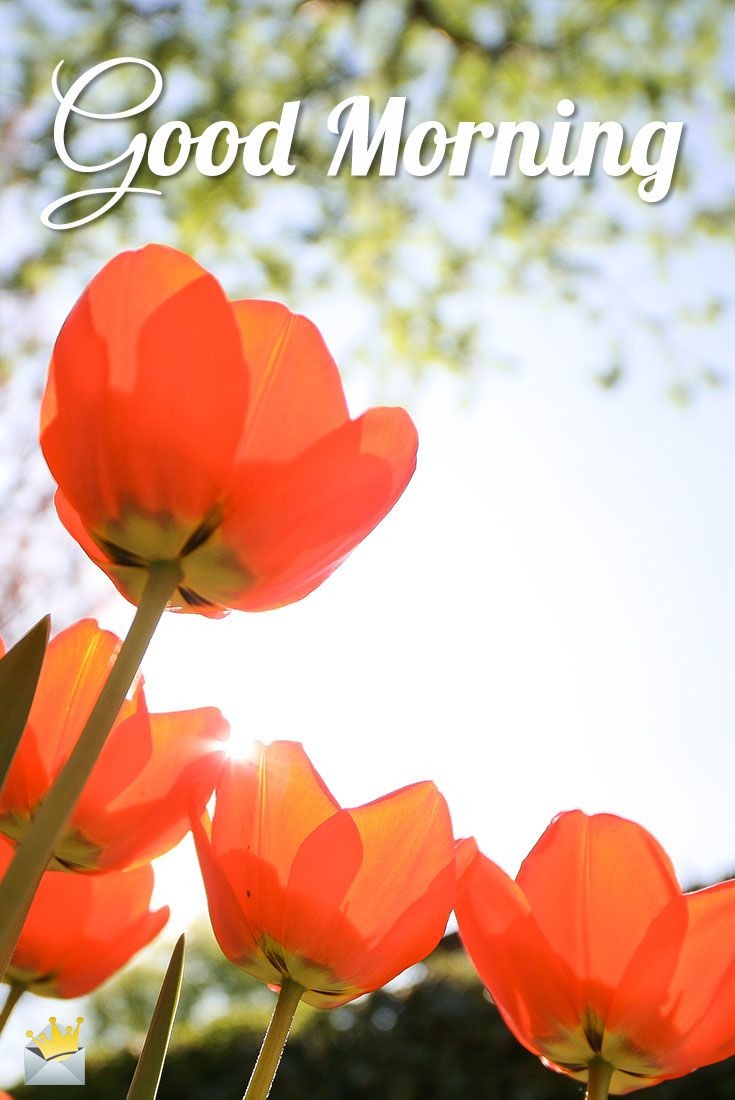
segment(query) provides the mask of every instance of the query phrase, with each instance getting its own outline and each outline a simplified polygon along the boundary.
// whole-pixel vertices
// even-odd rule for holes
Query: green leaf
[[[180,993],[183,971],[185,937],[182,933],[175,946],[159,994],[145,1041],[127,1096],[127,1100],[154,1100],[156,1095],[168,1047]]]
[[[49,616],[45,616],[0,659],[0,789],[4,782],[24,730],[35,692],[48,640],[50,625]]]

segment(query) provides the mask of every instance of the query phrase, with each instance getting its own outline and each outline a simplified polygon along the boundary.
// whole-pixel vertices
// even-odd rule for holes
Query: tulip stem
[[[148,579],[130,629],[71,755],[41,804],[18,846],[17,852],[0,885],[0,912],[3,916],[0,932],[0,980],[4,976],[41,877],[116,719],[161,616],[182,575],[178,561],[151,563]]]
[[[0,1013],[0,1034],[2,1033],[17,1003],[25,991],[25,987],[21,984],[11,983],[6,1000]]]
[[[269,1093],[286,1044],[296,1010],[304,990],[300,985],[287,979],[283,983],[249,1083],[242,1100],[266,1100]]]
[[[588,1084],[586,1096],[586,1100],[608,1100],[611,1080],[614,1068],[611,1064],[601,1059],[596,1059],[589,1064],[588,1071]]]

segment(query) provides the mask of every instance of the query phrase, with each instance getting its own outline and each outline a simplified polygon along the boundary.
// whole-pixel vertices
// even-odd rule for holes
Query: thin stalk
[[[126,638],[73,751],[42,803],[18,846],[14,859],[0,884],[0,913],[4,914],[0,931],[0,979],[4,976],[40,879],[53,853],[56,843],[66,824],[112,728],[160,618],[182,575],[178,561],[152,563],[140,603]]]
[[[25,991],[25,987],[19,984],[11,983],[6,1000],[0,1013],[0,1033],[1,1035],[17,1003]]]
[[[611,1080],[614,1069],[612,1065],[601,1059],[596,1059],[589,1064],[588,1075],[588,1084],[586,1096],[586,1100],[608,1100]]]
[[[282,986],[249,1083],[242,1100],[265,1100],[268,1096],[286,1044],[295,1013],[304,990],[301,986],[289,980],[285,980]]]

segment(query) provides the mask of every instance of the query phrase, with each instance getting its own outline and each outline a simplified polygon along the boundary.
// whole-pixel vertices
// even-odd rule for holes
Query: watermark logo
[[[70,1024],[64,1030],[58,1027],[56,1017],[50,1017],[48,1026],[36,1036],[31,1030],[26,1033],[29,1039],[24,1050],[24,1082],[29,1085],[85,1085],[85,1049],[80,1045],[79,1038],[80,1027],[85,1019],[78,1017],[75,1029]]]

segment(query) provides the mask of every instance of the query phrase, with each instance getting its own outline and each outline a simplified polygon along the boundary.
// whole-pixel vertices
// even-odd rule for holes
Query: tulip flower
[[[505,1021],[520,1042],[552,1068],[588,1083],[588,1100],[602,1100],[610,1094],[627,1094],[735,1054],[735,880],[683,895],[666,853],[648,832],[636,824],[606,813],[589,817],[578,811],[558,815],[523,863],[515,882],[479,852],[473,840],[459,843],[457,920],[464,944]]]
[[[66,320],[55,347],[42,409],[41,445],[58,487],[57,506],[64,525],[130,601],[139,603],[151,564],[176,563],[179,576],[169,604],[183,610],[218,616],[224,609],[261,610],[296,602],[317,587],[392,508],[415,469],[416,433],[409,416],[399,408],[375,408],[350,421],[337,368],[314,324],[270,301],[228,301],[216,280],[187,255],[157,244],[117,256],[93,279]]]
[[[54,849],[51,868],[78,871],[120,870],[147,862],[176,845],[189,830],[191,809],[202,811],[212,791],[223,757],[223,744],[229,728],[218,710],[210,708],[154,715],[147,710],[142,681],[138,681],[119,712],[112,732]],[[0,831],[16,841],[21,838],[72,750],[120,647],[118,638],[85,619],[59,634],[48,647],[25,731],[0,796]]]
[[[113,872],[97,875],[65,875],[50,871],[43,876],[5,978],[12,987],[48,997],[71,998],[88,994],[120,969],[161,931],[170,915],[167,907],[154,911],[148,910],[155,878],[150,864],[126,872]],[[0,839],[0,874],[8,867],[12,854],[12,845]]]
[[[190,257],[158,244],[116,256],[91,282],[66,320],[55,346],[41,412],[41,445],[59,489],[55,500],[62,520],[90,556],[138,608],[127,637],[70,756],[24,838],[0,888],[0,978],[5,970],[35,888],[63,833],[132,682],[161,615],[167,605],[216,617],[229,608],[264,610],[297,601],[316,588],[391,509],[413,473],[417,441],[414,427],[404,410],[378,408],[350,421],[338,371],[315,326],[273,302],[228,302],[219,284]]]
[[[451,825],[446,802],[431,782],[414,784],[354,810],[341,809],[314,769],[300,744],[280,741],[265,747],[256,743],[251,759],[227,761],[217,784],[214,820],[195,823],[194,833],[215,935],[226,957],[263,982],[282,988],[270,1034],[280,1032],[282,1046],[299,999],[322,1008],[335,1007],[377,988],[426,956],[441,938],[454,900],[455,872]],[[265,1047],[246,1097],[265,1096],[271,1079],[263,1067]]]
[[[450,818],[444,799],[432,783],[417,783],[353,810],[341,809],[314,769],[300,744],[278,741],[268,746],[255,745],[252,760],[227,760],[216,787],[216,807],[210,829],[197,822],[195,836],[215,932],[226,957],[264,982],[279,985],[287,978],[303,987],[303,1000],[318,1007],[335,1007],[377,988],[431,951],[443,934],[454,897],[454,857]]]

